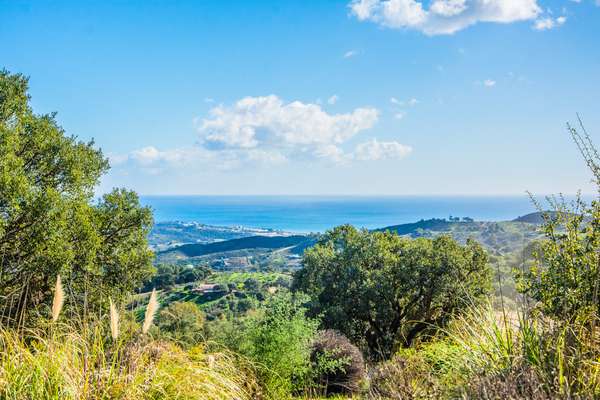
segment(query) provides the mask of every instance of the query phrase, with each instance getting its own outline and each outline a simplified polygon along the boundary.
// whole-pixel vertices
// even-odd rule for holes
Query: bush
[[[550,395],[546,390],[540,378],[533,368],[527,367],[515,368],[500,374],[476,376],[469,382],[463,390],[463,397],[470,399],[493,400],[519,400],[523,399],[536,400],[549,400],[557,398],[557,396]]]
[[[191,302],[173,302],[165,308],[161,309],[158,315],[157,322],[156,333],[161,337],[175,342],[185,347],[196,345],[203,339],[205,318],[204,314],[196,304]]]
[[[391,359],[376,365],[371,368],[369,372],[370,390],[367,399],[392,399],[396,400],[417,399],[437,399],[442,398],[440,385],[430,372],[431,368],[427,363],[418,356],[415,355],[409,358],[399,356],[395,356]]]
[[[310,357],[312,366],[312,372],[317,386],[324,395],[339,394],[354,394],[359,392],[362,388],[365,378],[365,366],[362,354],[357,347],[352,344],[346,337],[332,330],[326,330],[319,332],[311,347],[311,353]]]
[[[269,397],[276,399],[288,398],[294,393],[302,392],[310,382],[310,346],[316,332],[318,322],[305,316],[305,310],[302,305],[304,298],[283,293],[272,298],[256,313],[233,323],[221,321],[217,325],[223,333],[217,333],[215,339],[227,346],[232,350],[247,357],[254,362],[258,370],[259,379]]]

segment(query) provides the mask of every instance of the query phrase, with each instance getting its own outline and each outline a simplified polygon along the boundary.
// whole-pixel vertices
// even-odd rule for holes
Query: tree
[[[546,314],[564,320],[574,320],[582,314],[590,313],[600,316],[600,201],[597,197],[589,206],[578,197],[571,206],[562,198],[548,197],[552,211],[542,213],[544,220],[542,228],[546,239],[535,246],[533,266],[522,271],[519,277],[519,290],[535,300]],[[600,156],[580,120],[581,133],[569,124],[568,128],[594,178],[594,182],[600,194]],[[541,206],[536,203],[537,207],[541,212]]]
[[[294,275],[293,289],[307,293],[311,298],[310,315],[322,315],[322,328],[339,330],[373,357],[389,357],[397,346],[411,346],[418,336],[446,324],[452,315],[473,303],[489,292],[491,285],[491,272],[488,266],[486,253],[480,245],[470,239],[464,247],[446,235],[432,239],[408,239],[389,232],[378,232],[360,231],[348,225],[335,228],[324,235],[315,246],[304,253],[303,268]]]
[[[146,237],[152,222],[151,210],[141,206],[135,192],[117,189],[94,202],[94,189],[100,178],[108,169],[108,162],[92,142],[85,143],[72,136],[67,136],[55,119],[55,115],[36,115],[29,106],[28,83],[25,77],[0,70],[0,298],[3,315],[13,322],[26,317],[28,313],[49,302],[52,287],[58,274],[62,276],[71,305],[91,307],[100,302],[107,302],[109,294],[115,300],[141,283],[150,270],[152,254],[148,249]]]
[[[159,334],[184,346],[192,346],[203,340],[205,317],[203,313],[195,303],[189,302],[175,302],[160,311],[157,321],[157,330]]]

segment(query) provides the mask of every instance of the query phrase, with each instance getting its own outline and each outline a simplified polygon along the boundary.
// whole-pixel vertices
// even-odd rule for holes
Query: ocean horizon
[[[358,227],[371,229],[412,222],[430,218],[467,217],[483,221],[498,221],[511,220],[537,210],[527,195],[514,196],[358,196],[215,196],[141,196],[141,204],[152,207],[156,222],[180,221],[185,222],[194,222],[218,226],[239,226],[280,230],[292,232],[322,232],[335,226],[348,223]]]

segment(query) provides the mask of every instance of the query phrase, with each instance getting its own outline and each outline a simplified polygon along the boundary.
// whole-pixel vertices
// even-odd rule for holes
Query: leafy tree
[[[185,346],[192,346],[203,340],[205,317],[203,313],[195,303],[189,302],[174,302],[160,311],[157,320],[157,331],[160,335],[177,342]]]
[[[171,288],[176,284],[181,284],[193,282],[204,279],[211,274],[211,270],[206,266],[187,266],[160,264],[156,269],[151,277],[146,281],[141,289],[143,291],[149,291],[154,288],[162,290]]]
[[[136,193],[121,189],[117,189],[97,200],[93,199],[95,186],[108,168],[108,162],[92,142],[85,143],[72,136],[67,136],[55,119],[55,114],[37,116],[29,106],[28,83],[25,77],[0,70],[0,299],[4,317],[8,316],[10,321],[20,320],[30,312],[49,302],[52,288],[58,273],[63,278],[71,304],[92,306],[112,296],[114,300],[140,284],[150,271],[152,254],[148,249],[146,237],[152,222],[151,210],[140,206]]]
[[[250,291],[255,291],[259,290],[261,285],[259,281],[257,279],[253,278],[249,278],[244,281],[244,286],[245,290]]]
[[[544,222],[543,229],[545,240],[535,245],[533,266],[528,268],[519,275],[519,289],[527,295],[537,301],[546,314],[566,320],[572,320],[584,313],[594,313],[600,316],[600,200],[596,199],[589,206],[578,197],[570,206],[563,198],[548,198],[552,211],[543,213]],[[600,193],[600,156],[580,121],[581,133],[571,126],[567,126],[594,177],[594,181]],[[541,210],[540,205],[536,203],[537,207]]]
[[[298,271],[294,278],[293,289],[306,292],[311,298],[310,315],[322,315],[322,328],[338,330],[369,352],[371,356],[389,357],[397,346],[410,346],[418,336],[432,330],[432,326],[444,326],[454,314],[488,293],[491,285],[491,272],[488,266],[486,253],[480,245],[470,239],[464,247],[448,236],[441,236],[434,239],[408,239],[389,232],[378,232],[360,231],[346,224],[327,232],[314,247],[306,251],[303,260],[304,268]]]

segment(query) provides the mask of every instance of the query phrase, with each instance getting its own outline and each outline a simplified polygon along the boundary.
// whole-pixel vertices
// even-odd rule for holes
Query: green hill
[[[159,255],[165,255],[175,253],[187,257],[197,257],[217,253],[227,252],[248,249],[275,249],[300,246],[312,240],[310,237],[301,235],[294,235],[292,236],[254,236],[229,240],[205,244],[188,244],[176,247],[159,253]]]

